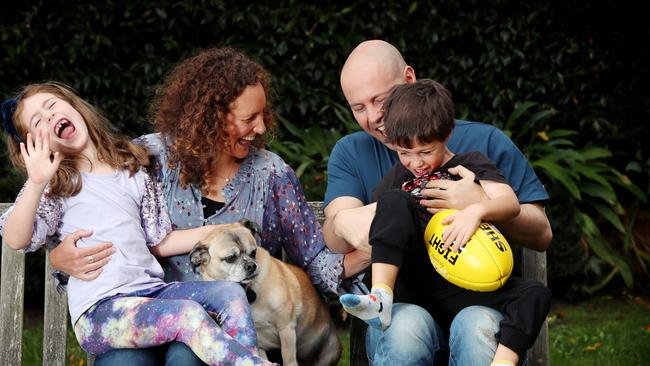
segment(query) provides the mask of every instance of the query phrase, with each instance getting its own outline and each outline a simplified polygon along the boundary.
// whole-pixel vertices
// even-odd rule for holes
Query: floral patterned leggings
[[[142,348],[160,345],[173,341],[179,341],[189,346],[200,359],[211,365],[270,365],[270,363],[257,356],[257,339],[248,302],[244,291],[240,285],[230,281],[198,281],[196,282],[176,282],[134,292],[125,296],[119,295],[102,300],[94,305],[80,317],[74,326],[74,331],[81,347],[90,354],[97,355],[118,348]],[[218,319],[220,326],[211,317],[209,313],[213,313]]]

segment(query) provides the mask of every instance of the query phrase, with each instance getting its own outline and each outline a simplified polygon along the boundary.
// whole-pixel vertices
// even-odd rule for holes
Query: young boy
[[[346,311],[362,319],[372,326],[385,329],[390,325],[395,280],[399,273],[406,286],[396,291],[401,298],[424,307],[439,319],[448,320],[465,307],[472,305],[489,306],[504,313],[493,365],[515,365],[534,342],[549,309],[550,292],[540,283],[512,278],[503,288],[491,293],[472,292],[450,284],[434,271],[428,259],[423,239],[424,230],[432,215],[418,204],[418,188],[421,182],[436,179],[454,179],[463,168],[475,174],[475,180],[485,191],[487,199],[468,206],[447,218],[443,223],[448,225],[443,233],[444,249],[451,247],[454,253],[466,243],[482,221],[496,221],[507,220],[519,214],[519,205],[515,194],[496,167],[484,156],[477,152],[455,155],[444,145],[454,128],[453,105],[450,94],[443,86],[433,80],[420,80],[415,83],[396,86],[385,103],[384,123],[387,139],[397,152],[400,162],[383,178],[374,191],[377,207],[370,231],[370,243],[372,247],[372,292],[367,296],[343,295],[340,300]]]

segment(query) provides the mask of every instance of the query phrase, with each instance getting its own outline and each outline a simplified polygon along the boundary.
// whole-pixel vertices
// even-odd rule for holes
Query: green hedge
[[[644,127],[650,108],[650,98],[646,90],[650,50],[647,46],[650,30],[639,5],[608,1],[519,2],[506,0],[482,1],[332,1],[314,5],[292,0],[277,2],[95,0],[87,3],[57,0],[23,1],[4,3],[0,25],[0,94],[4,97],[25,83],[54,79],[73,85],[85,97],[101,107],[122,131],[134,136],[150,130],[146,115],[153,89],[170,66],[202,48],[229,45],[245,51],[269,69],[275,82],[274,103],[285,127],[271,146],[297,169],[310,199],[321,199],[326,180],[326,161],[333,142],[350,128],[344,100],[338,85],[339,70],[350,50],[363,39],[384,38],[397,46],[420,77],[436,78],[452,90],[459,117],[507,127],[515,135],[520,126],[505,124],[522,102],[535,102],[541,110],[552,110],[543,123],[525,126],[538,132],[562,128],[579,132],[572,138],[576,149],[591,145],[607,149],[615,154],[607,162],[648,191],[650,129]],[[0,201],[12,201],[22,179],[11,170],[3,148],[0,169]],[[636,198],[626,192],[619,196],[625,206],[632,204]],[[531,133],[514,139],[519,145],[530,145]],[[540,174],[546,184],[557,184],[554,180]],[[575,233],[560,236],[573,238]]]

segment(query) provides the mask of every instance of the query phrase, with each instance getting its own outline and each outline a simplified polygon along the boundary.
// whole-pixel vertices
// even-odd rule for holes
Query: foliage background
[[[152,90],[171,66],[201,48],[227,45],[241,49],[270,69],[275,85],[274,103],[284,126],[270,145],[298,171],[309,198],[321,200],[326,179],[326,161],[334,141],[354,127],[338,85],[338,73],[349,51],[362,40],[380,37],[396,45],[421,77],[436,78],[451,89],[459,117],[491,123],[506,130],[532,161],[542,161],[535,169],[551,193],[553,201],[549,215],[557,237],[549,251],[551,284],[569,297],[603,285],[619,274],[647,278],[648,242],[635,239],[635,218],[648,216],[642,195],[648,192],[649,129],[645,127],[650,105],[647,89],[650,29],[639,6],[631,2],[569,0],[557,2],[495,0],[491,1],[331,1],[316,5],[292,0],[273,2],[138,0],[75,2],[58,0],[29,0],[4,4],[0,24],[0,95],[7,96],[26,83],[55,79],[69,84],[104,111],[124,133],[134,136],[149,131],[147,112]],[[583,188],[589,177],[571,172],[576,163],[587,164],[577,152],[594,146],[608,151],[598,162],[614,168],[617,173],[598,171],[600,175],[608,174],[608,185],[600,182],[601,195]],[[3,147],[0,159],[0,201],[12,201],[23,179],[12,170]],[[585,234],[581,213],[592,218],[599,231]],[[625,281],[625,286],[641,289],[644,281]],[[614,182],[618,178],[636,183],[639,189]],[[561,129],[575,132],[569,135],[551,133]],[[548,155],[559,168],[549,169]],[[573,192],[569,179],[582,195]],[[600,245],[593,238],[606,238]]]

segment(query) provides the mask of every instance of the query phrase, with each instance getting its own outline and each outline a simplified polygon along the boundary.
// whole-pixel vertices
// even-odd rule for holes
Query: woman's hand
[[[86,230],[78,230],[64,238],[62,242],[55,248],[49,252],[49,259],[52,267],[78,279],[88,281],[93,280],[99,276],[104,266],[110,261],[111,257],[115,250],[111,242],[106,242],[83,248],[77,248],[76,243],[79,239],[91,236],[93,232]]]
[[[34,141],[32,141],[32,134],[28,132],[26,146],[22,142],[20,145],[21,154],[25,164],[28,175],[28,180],[37,185],[46,185],[54,175],[58,169],[60,163],[63,159],[59,152],[54,152],[54,159],[49,158],[52,154],[49,145],[49,135],[43,136],[43,132],[39,130]]]

